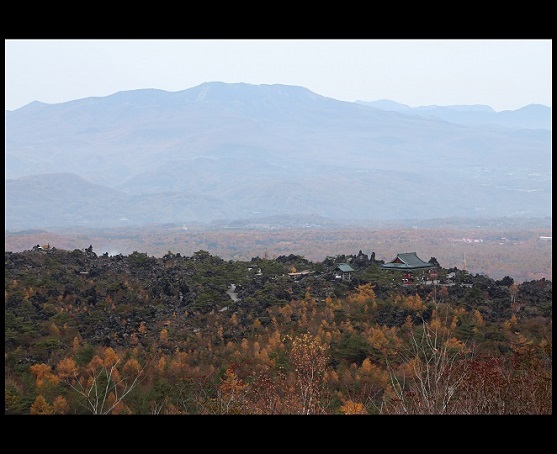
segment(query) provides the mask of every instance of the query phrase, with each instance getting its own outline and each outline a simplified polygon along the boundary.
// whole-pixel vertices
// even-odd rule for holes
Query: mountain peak
[[[186,100],[193,102],[252,102],[258,99],[267,99],[270,97],[304,100],[309,100],[326,99],[304,87],[280,84],[265,84],[257,85],[246,83],[228,83],[217,81],[203,83],[195,87],[179,92]]]

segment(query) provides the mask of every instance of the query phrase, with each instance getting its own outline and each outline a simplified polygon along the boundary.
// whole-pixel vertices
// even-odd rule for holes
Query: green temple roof
[[[379,267],[383,269],[396,270],[402,270],[425,269],[433,268],[436,266],[434,264],[424,261],[417,256],[416,252],[412,252],[408,253],[401,253],[397,254],[396,258],[389,262],[384,264],[380,264]]]
[[[346,263],[339,263],[335,269],[337,269],[343,272],[351,272],[355,271],[351,266]]]

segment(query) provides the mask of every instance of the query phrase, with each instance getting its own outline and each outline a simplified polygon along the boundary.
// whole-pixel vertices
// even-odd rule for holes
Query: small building
[[[349,264],[345,263],[339,263],[335,268],[334,270],[335,274],[335,278],[336,278],[344,280],[351,280],[351,273],[355,271]]]
[[[304,271],[296,272],[291,272],[287,273],[288,275],[288,276],[296,278],[305,276],[313,273],[313,271],[307,270],[302,270]]]

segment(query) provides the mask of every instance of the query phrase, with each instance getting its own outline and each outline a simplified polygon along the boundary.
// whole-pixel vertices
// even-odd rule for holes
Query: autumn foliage
[[[526,414],[547,415],[552,413],[552,355],[551,282],[543,280],[518,285],[460,274],[464,286],[394,286],[371,264],[356,270],[351,281],[341,281],[327,274],[328,262],[313,264],[295,256],[278,260],[259,257],[248,263],[225,261],[202,250],[190,258],[168,253],[162,261],[138,253],[132,258],[98,257],[87,262],[82,251],[16,258],[26,265],[6,269],[5,414],[56,415],[74,414],[233,415],[245,414],[278,415],[497,414]],[[312,273],[291,277],[292,269],[310,269]],[[237,301],[230,299],[230,283],[235,282]],[[89,263],[86,275],[78,271]]]

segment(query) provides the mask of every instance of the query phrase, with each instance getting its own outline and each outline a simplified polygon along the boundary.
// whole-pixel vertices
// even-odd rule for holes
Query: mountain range
[[[6,111],[5,191],[6,195],[5,230],[72,226],[105,227],[168,223],[182,224],[297,215],[364,223],[368,220],[425,219],[440,217],[551,217],[551,108],[534,104],[515,111],[496,112],[488,106],[428,106],[416,109],[389,100],[347,102],[324,97],[300,86],[210,82],[177,93],[153,89],[125,91],[104,97],[91,97],[58,104],[31,103],[15,111]]]
[[[380,100],[371,102],[355,101],[359,104],[383,110],[399,112],[456,123],[471,125],[487,125],[535,129],[551,129],[551,109],[547,106],[539,104],[531,104],[516,110],[508,110],[497,112],[487,105],[418,106],[413,108],[407,105],[388,100]]]

